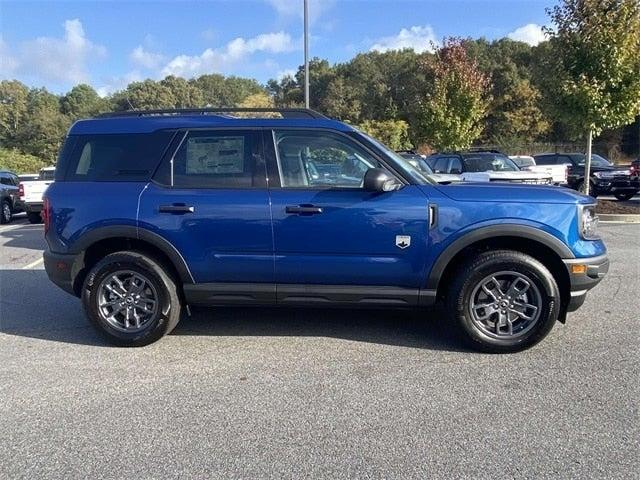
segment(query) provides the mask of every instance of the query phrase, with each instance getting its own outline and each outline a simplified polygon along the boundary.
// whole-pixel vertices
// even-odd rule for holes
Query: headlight
[[[594,176],[598,178],[609,178],[613,176],[611,172],[605,171],[594,172]]]
[[[598,222],[598,217],[596,213],[596,204],[590,205],[578,205],[578,214],[579,232],[581,237],[586,240],[596,240],[600,238],[597,232]]]

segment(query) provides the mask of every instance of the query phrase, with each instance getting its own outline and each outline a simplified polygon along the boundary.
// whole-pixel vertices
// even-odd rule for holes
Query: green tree
[[[7,147],[16,147],[18,140],[18,136],[22,126],[27,118],[28,97],[29,89],[23,84],[17,80],[5,81],[0,82],[0,145]]]
[[[589,178],[593,135],[598,135],[604,128],[613,128],[632,122],[640,110],[640,3],[636,0],[566,0],[548,11],[554,26],[547,31],[551,38],[551,62],[555,80],[554,97],[558,115],[578,131],[587,135],[587,151],[585,169],[585,178]],[[589,184],[585,181],[584,192],[588,191]]]
[[[169,92],[173,102],[171,106],[174,108],[193,108],[202,107],[204,103],[204,96],[202,91],[193,83],[189,82],[182,77],[168,76],[158,83],[159,85],[166,88]]]
[[[17,136],[16,146],[24,152],[38,157],[50,164],[55,162],[61,144],[71,123],[71,119],[60,112],[59,98],[43,88],[30,90],[27,99],[27,111],[26,120],[21,126]]]
[[[202,93],[202,105],[212,107],[231,107],[238,106],[244,99],[250,95],[267,91],[256,80],[232,76],[228,77],[218,74],[208,74],[189,81]]]
[[[438,49],[433,59],[428,58],[422,67],[432,72],[433,82],[418,102],[417,115],[417,139],[438,150],[452,150],[468,148],[474,140],[478,138],[482,132],[484,119],[486,115],[490,98],[488,76],[480,71],[476,62],[468,57],[464,43],[458,39],[447,39],[442,47]]]
[[[111,99],[115,110],[133,110],[156,109],[165,109],[174,107],[176,100],[171,89],[167,86],[149,79],[141,82],[135,82],[131,83],[123,90],[115,93]]]
[[[108,102],[101,98],[91,86],[85,84],[81,84],[75,86],[66,94],[60,99],[60,106],[61,112],[73,119],[87,118],[108,110]]]
[[[411,143],[409,139],[409,125],[404,120],[366,120],[357,127],[367,134],[383,143],[393,150],[405,150],[411,148]]]
[[[4,169],[12,171],[17,174],[30,173],[38,173],[41,168],[50,165],[50,162],[47,162],[38,157],[28,154],[23,153],[16,149],[12,149],[0,148],[0,170]]]

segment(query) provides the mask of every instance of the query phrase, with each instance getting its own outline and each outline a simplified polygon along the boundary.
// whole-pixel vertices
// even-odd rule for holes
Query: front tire
[[[108,255],[95,265],[85,279],[82,292],[82,301],[87,316],[95,328],[110,342],[119,346],[144,346],[156,341],[173,330],[180,319],[182,309],[176,283],[167,273],[156,260],[144,254],[131,251],[123,251]]]
[[[615,198],[620,201],[627,201],[629,200],[639,192],[637,191],[633,191],[635,192],[630,192],[618,193],[614,194]]]
[[[8,200],[4,200],[0,206],[0,224],[6,224],[10,222],[12,218],[12,211],[11,206]]]
[[[588,195],[594,198],[597,198],[598,194],[594,183],[590,181],[589,182],[589,188]],[[581,180],[576,186],[576,190],[581,193],[583,193],[584,184],[584,180]]]
[[[447,309],[468,344],[474,349],[486,352],[497,353],[517,352],[533,346],[540,341],[550,332],[559,316],[560,306],[560,293],[556,282],[549,270],[540,262],[532,257],[520,252],[505,250],[496,250],[482,253],[464,263],[456,273],[447,298]]]

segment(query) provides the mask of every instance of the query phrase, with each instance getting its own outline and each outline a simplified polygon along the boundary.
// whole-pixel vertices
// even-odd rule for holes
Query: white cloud
[[[537,45],[546,39],[543,31],[542,26],[534,23],[530,23],[516,29],[508,34],[507,33],[507,37],[513,40],[524,42],[532,46]]]
[[[11,77],[18,66],[18,62],[11,54],[7,45],[3,39],[0,35],[0,79],[5,78]]]
[[[20,58],[16,70],[26,75],[42,80],[56,82],[69,82],[75,84],[89,81],[89,76],[86,69],[86,64],[91,61],[101,59],[106,56],[106,48],[100,45],[95,44],[87,38],[80,20],[72,19],[64,22],[65,33],[63,38],[41,37],[22,43],[20,50]]]
[[[164,55],[160,54],[161,53],[152,52],[146,49],[141,45],[139,45],[130,53],[129,58],[130,60],[135,66],[147,69],[154,69],[159,67],[165,59]]]
[[[303,19],[303,4],[302,0],[298,1],[294,0],[267,0],[268,3],[277,11],[279,15],[286,17],[296,16]],[[335,4],[335,0],[309,0],[308,4],[309,12],[309,21],[314,22]]]
[[[431,26],[413,26],[407,29],[403,28],[397,35],[380,38],[376,42],[370,49],[381,52],[385,52],[391,50],[398,50],[408,48],[412,49],[418,53],[428,51],[432,52],[437,44],[436,36]]]
[[[289,34],[282,32],[262,34],[249,39],[239,37],[229,42],[224,47],[215,49],[209,48],[205,50],[199,55],[192,56],[188,55],[181,55],[177,56],[167,63],[161,72],[163,76],[172,75],[187,77],[224,70],[230,66],[238,63],[243,59],[252,54],[258,52],[281,53],[292,51],[300,47],[291,38]]]
[[[142,81],[144,78],[140,71],[136,70],[133,70],[121,76],[115,76],[104,79],[100,86],[96,87],[96,91],[101,97],[105,97],[110,94],[123,89],[130,83],[140,81]]]

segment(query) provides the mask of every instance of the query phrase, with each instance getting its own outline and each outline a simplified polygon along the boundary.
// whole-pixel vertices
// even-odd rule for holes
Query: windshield
[[[503,171],[519,171],[519,168],[511,159],[504,155],[495,153],[477,153],[475,154],[469,154],[464,156],[465,171],[470,172]]]
[[[601,156],[596,154],[592,154],[591,159],[591,165],[601,167],[608,167],[612,166],[611,162]],[[573,156],[578,161],[578,165],[584,165],[585,163],[586,155],[582,154]]]
[[[411,164],[408,160],[403,158],[398,154],[380,142],[366,134],[358,130],[357,133],[365,138],[376,147],[396,166],[411,177],[416,183],[421,185],[428,184],[437,184],[428,174],[423,172]]]

